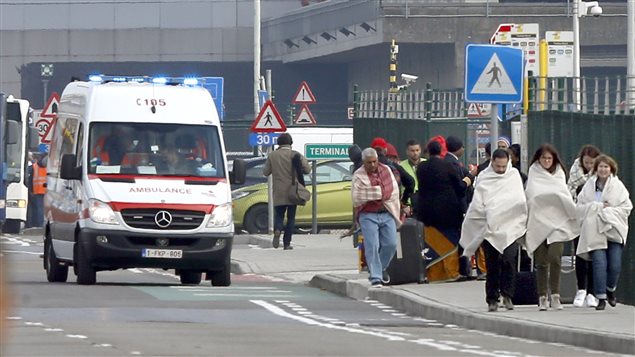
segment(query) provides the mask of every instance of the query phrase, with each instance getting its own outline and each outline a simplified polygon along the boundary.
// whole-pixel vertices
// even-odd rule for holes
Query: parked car
[[[317,218],[318,228],[350,228],[352,224],[352,204],[351,189],[352,183],[351,162],[347,160],[329,160],[318,162],[316,168],[317,206]],[[237,231],[246,231],[250,233],[266,233],[268,228],[268,209],[267,204],[268,194],[266,182],[241,188],[232,191],[234,223]],[[298,206],[296,217],[296,227],[301,228],[310,228],[312,224],[312,202],[310,201],[304,206]],[[308,190],[312,192],[311,173],[304,176]]]
[[[241,184],[232,184],[231,186],[232,190],[261,183],[267,183],[267,177],[263,175],[263,169],[266,161],[266,157],[251,157],[249,158],[244,158],[245,167],[246,171],[245,182]],[[228,161],[228,171],[233,172],[233,161]]]

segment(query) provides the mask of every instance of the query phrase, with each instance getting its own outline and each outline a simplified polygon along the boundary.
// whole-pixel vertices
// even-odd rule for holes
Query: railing
[[[356,117],[363,118],[385,118],[408,119],[424,119],[428,120],[442,118],[457,118],[466,116],[466,104],[464,100],[464,91],[461,89],[454,89],[444,90],[432,89],[431,84],[427,82],[426,89],[417,91],[405,91],[394,93],[386,91],[363,91],[355,94],[355,99]]]
[[[543,111],[547,110],[609,115],[620,114],[635,114],[635,84],[628,86],[628,77],[624,76],[617,77],[583,77],[579,79],[579,91],[575,90],[575,78],[562,78],[530,77],[528,83],[528,93],[527,110],[534,111]],[[469,104],[465,102],[463,89],[449,89],[445,90],[433,89],[429,82],[424,90],[414,91],[409,90],[393,93],[386,91],[354,91],[355,117],[360,118],[379,118],[418,119],[429,120],[466,117]]]
[[[629,87],[628,82],[629,77],[619,76],[617,77],[583,77],[579,79],[579,91],[575,90],[575,78],[558,78],[532,77],[529,81],[529,110],[552,110],[568,112],[577,112],[608,115],[617,114],[627,114],[635,112],[635,83]],[[632,82],[635,82],[635,78],[630,77]]]

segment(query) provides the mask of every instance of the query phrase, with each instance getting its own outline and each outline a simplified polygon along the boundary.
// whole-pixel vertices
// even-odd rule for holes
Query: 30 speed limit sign
[[[51,119],[45,118],[40,118],[36,123],[36,128],[38,132],[40,138],[40,142],[46,144],[50,143],[50,139],[49,134],[51,127]]]

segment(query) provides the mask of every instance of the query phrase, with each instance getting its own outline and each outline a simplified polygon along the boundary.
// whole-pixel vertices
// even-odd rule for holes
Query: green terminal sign
[[[353,144],[345,144],[339,143],[337,144],[305,144],[305,155],[308,160],[337,159],[348,159],[348,148]]]

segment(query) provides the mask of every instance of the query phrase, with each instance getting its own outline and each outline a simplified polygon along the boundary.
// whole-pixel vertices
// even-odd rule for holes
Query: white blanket
[[[579,227],[576,217],[576,206],[567,187],[565,173],[558,164],[556,171],[552,174],[536,162],[530,167],[525,191],[527,200],[528,212],[527,231],[525,241],[525,246],[531,255],[546,239],[548,244],[572,240],[579,235]]]
[[[627,189],[617,176],[609,176],[598,202],[595,191],[597,176],[593,175],[587,182],[578,196],[576,210],[581,227],[580,238],[576,254],[588,260],[590,251],[601,249],[606,249],[609,241],[625,244],[627,239],[628,231],[628,219],[633,206]],[[605,202],[608,206],[604,207]]]
[[[459,242],[464,249],[463,255],[470,257],[478,248],[485,239],[501,253],[510,245],[525,234],[527,218],[527,205],[521,178],[517,170],[509,163],[506,172],[498,175],[491,166],[479,174],[477,178],[473,199],[469,207],[462,226],[461,237]]]

